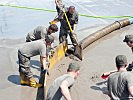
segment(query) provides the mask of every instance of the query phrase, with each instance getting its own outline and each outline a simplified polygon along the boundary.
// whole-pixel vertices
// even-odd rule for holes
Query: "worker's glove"
[[[59,22],[60,18],[59,20],[59,17],[53,20],[54,21],[49,22],[50,26],[52,24],[57,24],[55,23]]]
[[[55,53],[54,48],[51,48],[50,51],[53,55]]]
[[[55,52],[53,48],[52,47],[48,53],[48,56],[51,58]]]
[[[128,71],[132,71],[133,67],[133,62],[131,65],[130,63],[126,69]]]
[[[50,56],[52,56],[54,53],[54,49],[52,48],[47,48],[46,52],[47,50],[47,55]]]

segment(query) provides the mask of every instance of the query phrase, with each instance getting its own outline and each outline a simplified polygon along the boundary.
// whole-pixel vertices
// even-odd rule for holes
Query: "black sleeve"
[[[60,14],[61,10],[57,5],[56,8],[58,15]]]
[[[76,13],[75,18],[75,24],[78,24],[78,13]]]

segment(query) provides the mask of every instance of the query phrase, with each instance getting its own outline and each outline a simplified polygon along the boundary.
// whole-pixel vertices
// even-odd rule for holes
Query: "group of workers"
[[[37,55],[41,55],[40,56],[41,69],[42,71],[46,69],[47,52],[47,49],[45,48],[49,47],[50,49],[52,42],[53,44],[54,38],[54,37],[50,34],[55,32],[59,30],[58,29],[57,25],[53,24],[49,26],[48,29],[41,26],[38,27],[31,32],[27,34],[26,41],[28,43],[26,43],[19,48],[18,53],[19,65],[19,69],[21,80],[20,84],[26,84],[34,87],[38,84],[37,83],[33,77],[33,75],[30,69],[30,58]]]
[[[107,83],[108,94],[111,99],[112,100],[133,100],[133,72],[131,72],[133,68],[133,61],[132,63],[128,65],[127,58],[125,55],[120,55],[116,56],[115,60],[117,71],[109,75]],[[131,49],[133,54],[133,35],[126,35],[124,40],[122,41],[125,42]]]
[[[61,43],[64,41],[68,42],[67,41],[67,39],[68,33],[70,37],[74,46],[75,42],[75,35],[74,33],[76,29],[76,25],[78,24],[78,14],[76,11],[74,6],[71,6],[68,8],[64,6],[61,0],[55,0],[56,7],[58,15],[58,18],[55,19],[51,22],[49,27],[41,26],[39,26],[27,34],[26,39],[26,43],[19,48],[18,51],[19,70],[20,76],[20,84],[23,85],[27,85],[33,87],[40,87],[43,85],[38,83],[37,83],[33,76],[33,73],[31,72],[30,65],[30,61],[31,57],[33,57],[37,55],[40,55],[41,72],[45,72],[49,70],[46,68],[47,64],[47,61],[48,53],[52,47],[51,45],[54,41],[54,37],[52,34],[58,31],[58,27],[56,24],[56,22],[60,21],[60,23],[59,42]],[[80,66],[75,62],[71,62],[68,67],[67,72],[68,73],[56,79],[50,88],[47,94],[47,100],[59,100],[64,98],[68,100],[72,100],[71,96],[69,92],[70,87],[74,84],[74,80],[76,79],[79,74],[79,72]],[[70,35],[70,31],[65,15],[64,17],[64,12],[65,12],[70,23],[70,25],[73,31],[72,31]],[[64,8],[65,10],[65,11],[63,10]]]
[[[47,70],[46,66],[47,64],[47,58],[48,54],[47,52],[47,48],[52,48],[51,45],[54,41],[54,36],[53,38],[52,33],[54,33],[58,31],[58,27],[56,24],[59,20],[60,22],[59,42],[62,43],[63,41],[67,41],[67,37],[69,33],[69,35],[73,45],[75,45],[75,42],[77,42],[75,33],[76,27],[78,23],[78,14],[76,11],[74,6],[71,6],[68,8],[64,6],[61,0],[55,0],[56,7],[58,15],[58,17],[56,18],[51,22],[49,27],[41,26],[39,26],[32,31],[28,33],[27,37],[26,38],[26,42],[18,51],[19,66],[20,80],[21,78],[20,83],[25,85],[25,84],[30,86],[32,87],[41,86],[41,84],[37,83],[34,78],[30,68],[30,58],[37,55],[40,55],[41,71]],[[129,71],[127,71],[127,67],[133,66],[133,61],[130,65],[132,66],[128,66],[128,64],[127,59],[125,55],[119,55],[115,57],[116,66],[118,71],[110,75],[107,82],[108,95],[110,96],[111,100],[132,100],[133,98],[133,73]],[[61,76],[54,80],[53,84],[50,87],[47,94],[47,100],[64,100],[64,99],[68,100],[72,100],[69,90],[72,85],[74,84],[74,80],[76,79],[79,74],[80,66],[75,62],[71,62],[68,67],[67,72],[67,73],[62,76]],[[122,41],[125,42],[130,47],[131,47],[133,53],[133,35],[126,35],[124,40]],[[66,13],[72,29],[72,34],[70,34],[70,29],[65,16],[64,11]]]

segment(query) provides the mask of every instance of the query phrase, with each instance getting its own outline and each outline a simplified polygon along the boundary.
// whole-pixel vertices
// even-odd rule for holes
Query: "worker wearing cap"
[[[132,54],[133,52],[133,35],[129,34],[131,35],[126,35],[123,41],[123,42],[127,42],[126,43],[132,50]],[[130,64],[129,65],[127,69],[129,69],[129,71],[132,71],[133,67],[133,62]]]
[[[55,79],[51,86],[49,87],[46,100],[72,100],[72,98],[70,94],[70,90],[69,92],[70,87],[72,87],[74,83],[75,79],[77,79],[77,77],[79,74],[80,67],[77,63],[73,62],[71,63],[70,63],[68,68],[67,70],[67,74],[65,74]]]
[[[108,79],[107,83],[108,95],[110,96],[111,100],[132,100],[133,98],[133,74],[129,71],[126,70],[127,66],[127,59],[125,55],[118,55],[117,57],[116,55],[115,61],[117,70],[119,71],[116,72],[111,74]]]
[[[47,58],[46,51],[46,46],[48,45],[52,45],[50,44],[54,41],[54,37],[50,35],[46,35],[48,36],[44,39],[46,40],[42,39],[36,41],[25,43],[20,49],[19,47],[18,54],[19,68],[20,76],[20,80],[21,78],[20,82],[23,86],[23,84],[26,85],[24,84],[34,87],[36,87],[37,83],[33,77],[33,73],[31,72],[30,65],[30,58],[36,56],[36,55],[40,55],[40,57],[41,69],[44,70],[46,69],[46,56]]]
[[[64,6],[62,2],[62,0],[55,0],[56,7],[58,15],[58,18],[56,19],[52,22],[51,23],[51,24],[55,22],[57,21],[55,20],[59,20],[56,22],[60,21],[61,24],[60,27],[59,40],[61,44],[62,42],[67,40],[67,39],[68,33],[70,37],[73,44],[74,45],[75,45],[77,41],[75,32],[76,30],[76,29],[78,22],[78,13],[76,11],[74,6],[70,6],[69,8],[65,7],[65,9]],[[73,31],[71,36],[70,31],[70,29],[67,22],[64,14],[63,10],[64,8],[66,13],[66,14],[70,23],[70,25]]]
[[[41,39],[45,39],[46,34],[47,35],[52,35],[50,34],[54,33],[58,31],[58,28],[56,24],[53,24],[48,27],[48,28],[44,26],[39,26],[32,31],[27,34],[26,38],[26,42],[29,42]]]
[[[132,50],[133,53],[133,35],[126,35],[123,41],[123,42],[127,42],[126,43]]]

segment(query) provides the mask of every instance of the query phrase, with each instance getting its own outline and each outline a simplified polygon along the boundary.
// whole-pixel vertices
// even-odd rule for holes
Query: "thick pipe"
[[[89,45],[102,37],[112,32],[113,31],[121,28],[131,24],[133,23],[133,19],[122,19],[124,20],[117,21],[110,25],[109,25],[102,29],[97,31],[94,33],[93,33],[87,37],[85,38],[81,41],[80,42],[79,44],[81,45],[82,49],[84,49]]]

